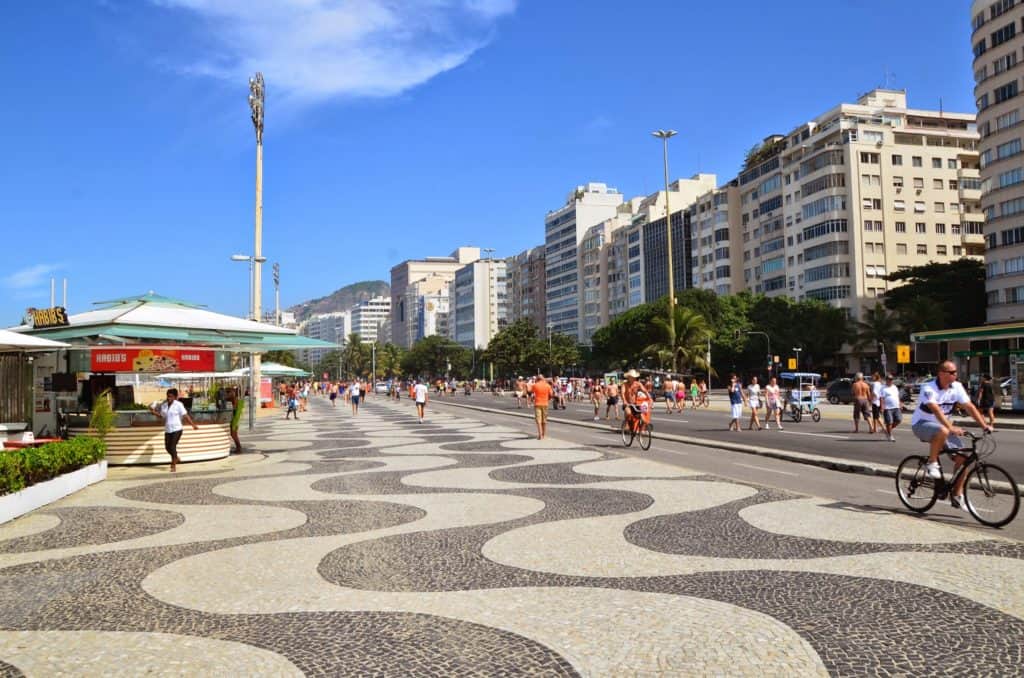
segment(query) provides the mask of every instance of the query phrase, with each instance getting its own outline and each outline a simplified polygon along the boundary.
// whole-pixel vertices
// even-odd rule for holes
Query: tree
[[[418,340],[401,360],[401,368],[406,374],[432,378],[453,376],[458,378],[468,376],[472,361],[472,351],[445,337],[434,335]]]
[[[677,306],[674,310],[673,323],[670,327],[668,317],[655,317],[652,322],[659,340],[647,346],[644,352],[657,358],[663,369],[684,370],[694,367],[707,371],[708,367],[706,358],[707,344],[711,332],[705,319],[702,315],[687,307]]]
[[[887,310],[880,302],[876,302],[874,307],[865,310],[862,316],[862,320],[857,322],[856,327],[857,333],[854,348],[861,351],[868,349],[873,353],[881,344],[892,346],[906,338],[901,329],[899,320],[896,314]]]
[[[494,364],[496,374],[508,377],[513,377],[524,374],[532,368],[531,361],[537,358],[531,353],[536,350],[536,341],[538,337],[538,331],[535,325],[528,319],[521,319],[513,323],[509,324],[492,337],[483,355],[483,359]]]
[[[915,332],[943,329],[945,321],[945,313],[939,302],[932,298],[918,297],[911,300],[907,306],[900,307],[896,310],[903,333],[907,336]]]
[[[551,376],[564,372],[567,366],[574,365],[579,361],[579,350],[574,337],[553,332],[548,340],[538,337],[533,341],[531,372],[543,372]]]
[[[277,350],[275,351],[270,351],[262,354],[262,360],[265,362],[272,362],[291,367],[297,367],[297,361],[295,355],[292,351]]]
[[[393,377],[402,376],[402,371],[401,364],[404,352],[401,348],[391,342],[381,345],[378,341],[377,348],[377,366],[378,372],[389,378]]]
[[[888,281],[905,283],[890,290],[883,296],[886,307],[909,317],[913,315],[915,305],[919,305],[923,299],[929,299],[934,303],[929,305],[933,312],[937,308],[942,310],[942,329],[985,324],[986,318],[985,270],[983,263],[970,258],[962,258],[945,263],[931,263],[895,272],[886,276]],[[916,326],[915,330],[921,330],[926,328]]]
[[[341,356],[342,354],[340,350],[334,350],[324,355],[318,363],[314,367],[313,374],[320,375],[326,372],[333,377],[341,377]]]
[[[593,362],[602,369],[616,369],[637,364],[644,353],[644,349],[652,343],[651,324],[656,316],[667,314],[667,297],[662,301],[639,305],[622,313],[604,326],[595,331],[592,337],[593,351]]]
[[[371,350],[369,346],[363,343],[359,333],[351,333],[346,340],[346,344],[341,356],[345,373],[360,376],[365,376],[369,375],[371,360]]]

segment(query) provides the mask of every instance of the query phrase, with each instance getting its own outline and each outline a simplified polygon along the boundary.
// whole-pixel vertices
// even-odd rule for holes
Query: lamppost
[[[803,349],[800,347],[793,347],[792,350],[796,355],[796,362],[798,371],[801,369],[800,354]]]
[[[265,89],[263,75],[258,71],[249,81],[250,94],[248,98],[256,139],[255,202],[252,289],[253,320],[259,321],[262,313],[261,306],[262,263],[266,260],[262,255],[262,178]],[[260,404],[259,386],[261,382],[260,367],[260,353],[253,352],[251,357],[250,380],[250,391],[253,405],[250,409],[249,420],[249,431],[254,430],[254,408]]]
[[[768,334],[764,332],[758,331],[746,331],[745,334],[750,335],[755,335],[753,334],[764,336],[767,342],[768,356],[768,365],[769,379],[771,376],[772,367],[773,363],[770,342],[770,338]]]
[[[250,432],[254,430],[255,418],[254,408],[259,404],[259,395],[256,390],[256,385],[259,381],[256,377],[256,372],[258,368],[258,354],[250,352],[249,388],[250,396],[248,419],[248,428]],[[250,282],[250,299],[249,320],[256,320],[255,301],[255,271],[258,264],[265,262],[267,258],[238,254],[230,256],[232,261],[240,262],[245,261],[249,262]]]
[[[273,278],[275,290],[275,325],[280,326],[282,325],[282,321],[280,309],[280,265],[276,261],[273,265]]]
[[[668,313],[669,345],[672,351],[672,373],[677,372],[677,357],[675,348],[676,332],[674,321],[675,299],[673,262],[673,248],[671,224],[671,215],[669,199],[669,174],[667,144],[669,139],[678,133],[673,130],[660,130],[652,131],[652,135],[663,140],[663,155],[665,191],[667,246],[667,259],[669,298]]]

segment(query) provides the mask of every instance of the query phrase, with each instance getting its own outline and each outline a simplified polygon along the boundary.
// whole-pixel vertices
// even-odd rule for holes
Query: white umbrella
[[[49,351],[71,347],[69,344],[50,340],[34,336],[6,330],[0,330],[0,352],[25,351]]]

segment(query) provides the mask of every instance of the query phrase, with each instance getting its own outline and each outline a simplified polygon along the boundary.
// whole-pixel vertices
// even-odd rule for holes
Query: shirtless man
[[[614,410],[615,420],[619,421],[619,388],[617,384],[611,381],[605,388],[606,402],[605,421],[609,420],[609,412]]]
[[[666,407],[666,412],[670,414],[673,410],[673,407],[675,403],[676,383],[675,379],[670,377],[663,382],[663,391]]]
[[[516,406],[521,409],[523,406],[523,400],[526,396],[527,386],[522,377],[518,377],[515,383],[515,391],[514,391],[516,402]]]
[[[870,404],[871,390],[867,382],[864,380],[863,373],[858,372],[855,377],[852,387],[851,393],[853,400],[853,411],[854,433],[859,432],[860,417],[863,418],[868,428],[868,433],[872,433],[871,427],[870,410],[871,412]]]

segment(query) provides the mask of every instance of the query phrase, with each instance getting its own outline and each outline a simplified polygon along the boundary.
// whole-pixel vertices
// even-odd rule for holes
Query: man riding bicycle
[[[650,424],[651,397],[648,391],[639,380],[640,374],[633,368],[624,374],[626,382],[623,388],[623,398],[626,406],[625,411],[626,421],[633,427],[635,417],[640,417],[645,424]]]
[[[929,478],[938,479],[942,477],[940,465],[938,459],[944,448],[958,449],[964,447],[958,436],[965,434],[962,428],[954,425],[949,418],[955,405],[959,405],[965,409],[986,433],[991,433],[992,429],[975,406],[961,383],[956,380],[957,368],[950,360],[939,364],[938,373],[935,379],[921,386],[918,406],[914,411],[911,422],[912,432],[923,442],[929,443],[930,449],[926,468]],[[967,509],[962,497],[966,474],[958,479],[950,501],[954,507]],[[954,454],[954,469],[958,468],[968,457]]]

